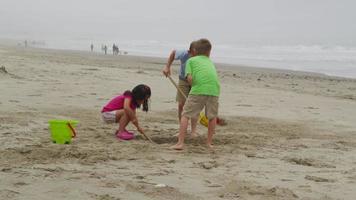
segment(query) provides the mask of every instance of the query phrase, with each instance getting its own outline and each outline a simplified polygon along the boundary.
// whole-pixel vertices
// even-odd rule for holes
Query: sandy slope
[[[220,102],[220,114],[228,120],[228,126],[218,127],[214,140],[215,150],[211,152],[204,147],[206,128],[199,126],[200,138],[188,138],[186,149],[180,153],[167,149],[177,141],[174,136],[178,131],[174,86],[160,74],[166,59],[125,56],[107,56],[83,52],[28,49],[0,46],[0,67],[4,65],[7,72],[0,71],[0,165],[0,199],[99,199],[103,200],[120,199],[355,199],[356,191],[356,80],[339,78],[307,73],[217,65],[222,87]],[[136,140],[128,142],[119,141],[113,136],[116,126],[106,125],[100,121],[100,108],[114,95],[132,87],[140,82],[151,86],[153,94],[150,113],[139,112],[139,117],[147,132],[157,144],[153,145],[138,136]],[[56,118],[79,119],[78,136],[71,145],[57,145],[50,142],[47,120]],[[167,187],[156,187],[163,183]]]

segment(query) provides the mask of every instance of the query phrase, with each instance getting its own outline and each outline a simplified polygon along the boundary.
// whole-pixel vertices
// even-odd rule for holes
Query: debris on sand
[[[145,71],[140,68],[139,67],[138,71],[135,72],[138,74],[147,74]]]
[[[0,69],[0,73],[7,74],[8,74],[7,70],[6,70],[5,66],[1,66]]]

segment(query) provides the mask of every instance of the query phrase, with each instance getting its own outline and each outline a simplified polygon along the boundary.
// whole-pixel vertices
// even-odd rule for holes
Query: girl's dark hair
[[[143,105],[143,106],[142,110],[147,112],[148,110],[148,99],[150,98],[151,94],[150,86],[149,88],[147,85],[141,84],[134,87],[132,91],[125,91],[124,95],[131,95],[132,97],[132,101],[135,106],[139,108],[140,108],[140,105],[136,102],[139,100],[144,100]]]

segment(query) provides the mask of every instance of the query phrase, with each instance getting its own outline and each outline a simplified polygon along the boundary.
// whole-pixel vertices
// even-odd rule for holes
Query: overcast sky
[[[316,44],[339,45],[356,45],[356,0],[180,0],[176,1],[164,0],[54,0],[0,0],[0,37],[26,37],[36,39],[58,37],[85,38],[113,38],[137,40],[168,40],[181,41],[194,39],[202,37],[207,37],[222,43],[253,43],[278,44]]]

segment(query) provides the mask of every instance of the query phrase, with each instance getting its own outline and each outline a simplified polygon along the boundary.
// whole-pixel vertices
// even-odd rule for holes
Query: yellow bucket
[[[199,120],[200,124],[201,124],[206,127],[208,127],[209,120],[208,119],[205,115],[204,112],[201,112],[199,116]]]
[[[78,123],[78,121],[72,120],[50,120],[49,123],[49,127],[51,134],[51,136],[53,143],[62,144],[69,144],[71,143],[71,139],[75,137],[76,136],[75,127]]]

